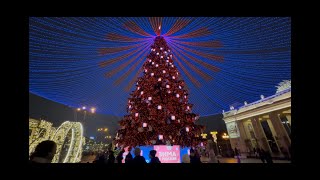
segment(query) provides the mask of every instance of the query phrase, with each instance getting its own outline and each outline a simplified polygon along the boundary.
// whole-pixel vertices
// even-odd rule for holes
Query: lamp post
[[[209,133],[212,135],[212,136],[216,145],[217,152],[217,156],[221,156],[219,150],[217,142],[217,135],[216,137],[217,131],[213,131]]]
[[[227,141],[229,138],[229,137],[225,132],[222,136],[223,139]],[[227,153],[229,157],[229,147],[228,142],[226,142],[227,146]]]

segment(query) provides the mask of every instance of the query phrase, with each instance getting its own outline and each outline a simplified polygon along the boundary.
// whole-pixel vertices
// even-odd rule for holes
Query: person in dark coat
[[[125,163],[132,163],[133,157],[131,153],[131,147],[128,148],[128,153],[125,158]]]
[[[45,140],[47,141],[41,141],[43,142],[39,143],[35,149],[34,153],[30,156],[30,162],[33,163],[51,163],[52,160],[56,152],[56,150],[57,146],[55,142],[50,140]]]
[[[132,159],[132,163],[137,164],[146,164],[146,162],[144,157],[140,155],[141,151],[141,149],[137,147],[138,148],[135,148],[134,152],[135,156],[133,160]]]
[[[264,162],[265,164],[265,151],[262,149],[258,148],[257,151],[260,158],[263,164]]]
[[[117,156],[116,160],[117,158],[117,163],[122,163],[123,157],[123,153],[126,152],[122,149]]]
[[[193,149],[191,147],[190,152],[190,163],[193,164],[197,164],[201,163],[200,158],[200,157],[197,152]]]
[[[151,158],[150,163],[161,163],[158,157],[155,157],[157,151],[155,150],[151,150],[149,154],[150,160]]]
[[[108,155],[109,153],[107,163],[110,164],[114,164],[115,160],[114,152],[113,151],[109,151]]]

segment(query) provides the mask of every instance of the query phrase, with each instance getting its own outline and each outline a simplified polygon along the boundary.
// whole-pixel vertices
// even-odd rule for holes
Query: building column
[[[275,130],[277,135],[277,139],[279,147],[280,148],[282,152],[288,153],[290,156],[289,149],[289,148],[291,144],[291,140],[288,135],[277,113],[278,112],[271,112],[269,115],[271,121]]]
[[[240,137],[240,142],[238,147],[239,147],[240,152],[241,156],[246,157],[250,154],[248,152],[249,148],[246,145],[246,139],[248,139],[248,137],[245,131],[244,124],[243,125],[243,120],[239,121],[237,121],[237,125],[239,129]]]
[[[253,127],[254,132],[257,140],[258,146],[258,147],[271,152],[271,150],[266,137],[263,129],[259,121],[259,118],[257,117],[253,117],[251,122]]]

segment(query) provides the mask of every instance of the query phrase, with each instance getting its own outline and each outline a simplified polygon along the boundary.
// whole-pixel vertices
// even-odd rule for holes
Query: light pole
[[[227,141],[229,138],[229,137],[225,132],[222,136],[223,139]],[[229,147],[228,142],[226,142],[227,146],[227,153],[229,157]]]
[[[219,150],[217,142],[217,135],[216,137],[217,131],[213,131],[209,133],[212,135],[212,136],[216,145],[217,152],[217,156],[221,156]]]

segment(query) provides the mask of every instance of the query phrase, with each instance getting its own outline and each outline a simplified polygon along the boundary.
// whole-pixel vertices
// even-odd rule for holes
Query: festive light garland
[[[148,53],[154,51],[149,48],[157,35],[162,35],[166,40],[173,56],[163,55],[163,59],[176,58],[175,65],[188,86],[189,92],[193,94],[189,98],[195,105],[194,110],[202,115],[221,113],[221,109],[227,109],[236,102],[252,102],[260,99],[261,94],[268,96],[274,94],[274,86],[283,80],[291,78],[291,19],[284,17],[252,17],[247,18],[219,17],[215,18],[209,17],[109,17],[105,18],[99,17],[42,17],[31,17],[29,21],[29,82],[30,92],[54,101],[74,107],[85,102],[99,107],[99,113],[110,114],[121,116],[125,114],[125,109],[123,105],[127,100],[128,94],[134,87],[134,83],[144,70],[141,68]]]

